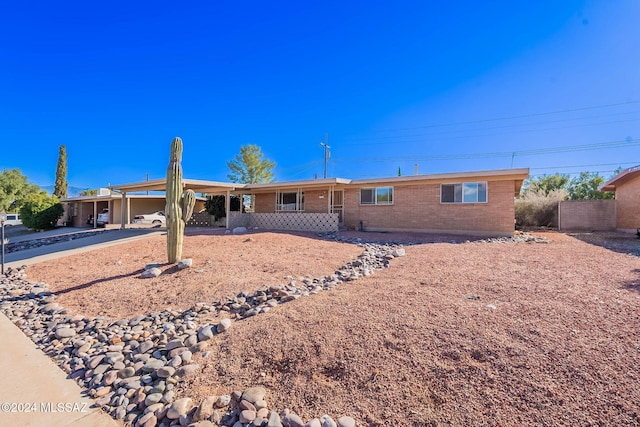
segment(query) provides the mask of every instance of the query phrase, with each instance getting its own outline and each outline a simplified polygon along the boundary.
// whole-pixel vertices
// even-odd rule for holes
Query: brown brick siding
[[[513,233],[515,215],[514,200],[515,182],[510,180],[488,182],[488,202],[469,204],[440,204],[440,183],[426,184],[398,185],[394,186],[394,205],[359,205],[359,188],[347,187],[344,191],[344,225],[349,228],[358,228],[360,220],[364,222],[365,229],[381,230],[434,231],[494,233],[506,234]],[[328,190],[305,191],[305,213],[323,213],[328,211]],[[262,193],[256,195],[255,206],[255,213],[275,213],[275,193]]]
[[[304,191],[304,212],[311,213],[328,213],[328,190],[316,190],[312,191]],[[256,213],[275,213],[275,206],[276,192],[273,193],[262,193],[256,195],[255,208]]]
[[[616,212],[617,216],[616,223],[617,228],[624,229],[636,229],[640,227],[640,179],[634,179],[627,183],[625,183],[616,188],[616,204],[617,202]]]
[[[259,213],[275,213],[275,193],[267,193],[265,194],[256,194],[254,202],[255,204],[254,208],[254,212]]]
[[[322,191],[314,190],[316,191],[305,191],[305,212],[312,213],[328,213],[329,209],[328,205],[329,201],[328,190]]]
[[[351,188],[345,190],[345,227],[358,228],[359,222],[363,221],[365,229],[388,230],[458,231],[512,233],[514,229],[514,198],[515,184],[513,180],[488,182],[488,202],[469,204],[440,204],[440,183],[415,185],[394,186],[394,205],[359,205],[359,189]]]

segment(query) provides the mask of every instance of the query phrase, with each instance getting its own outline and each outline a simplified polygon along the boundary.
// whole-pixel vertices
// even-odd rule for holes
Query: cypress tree
[[[59,149],[59,154],[56,172],[56,176],[54,190],[53,194],[59,198],[66,198],[68,190],[68,184],[66,179],[67,173],[67,158],[66,149],[65,145],[61,145]]]

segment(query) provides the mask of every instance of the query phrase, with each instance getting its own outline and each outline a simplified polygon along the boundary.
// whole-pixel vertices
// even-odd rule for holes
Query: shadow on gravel
[[[56,296],[88,288],[94,285],[115,280],[126,278],[132,278],[140,275],[143,270],[138,270],[132,273],[119,275],[106,278],[97,279],[90,282],[78,285],[58,291],[51,293]]]
[[[567,235],[573,237],[586,243],[602,247],[618,253],[640,256],[640,241],[635,234],[620,232],[587,232],[585,233],[567,233]]]
[[[623,283],[623,288],[630,290],[636,291],[636,292],[640,293],[640,269],[636,269],[631,272],[636,273],[637,277],[637,278],[628,282]]]

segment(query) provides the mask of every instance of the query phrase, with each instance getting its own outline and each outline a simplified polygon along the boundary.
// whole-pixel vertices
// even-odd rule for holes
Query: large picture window
[[[446,184],[441,184],[441,203],[487,203],[487,182],[470,182],[468,183]]]
[[[386,205],[393,204],[393,187],[377,187],[373,188],[362,188],[360,191],[360,204],[365,205]]]
[[[287,192],[277,193],[277,197],[276,212],[299,212],[304,211],[304,192],[299,191],[297,192]]]

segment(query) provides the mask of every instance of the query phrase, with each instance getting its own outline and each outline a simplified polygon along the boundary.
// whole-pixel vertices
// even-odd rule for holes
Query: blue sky
[[[259,144],[266,156],[278,164],[275,170],[278,181],[323,177],[323,149],[319,144],[327,133],[332,155],[328,164],[329,177],[362,178],[413,174],[417,162],[419,174],[524,167],[530,167],[532,175],[559,172],[597,171],[606,177],[616,168],[640,164],[640,57],[638,53],[640,0],[584,1],[568,0],[460,2],[403,0],[391,2],[335,1],[235,2],[230,1],[184,2],[8,2],[0,16],[0,127],[4,133],[0,169],[18,168],[34,183],[44,186],[53,184],[59,145],[67,146],[69,185],[91,188],[165,177],[171,138],[181,136],[185,144],[183,163],[184,177],[227,181],[227,164],[244,144]]]

